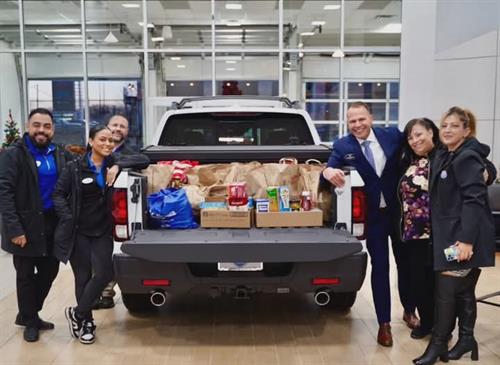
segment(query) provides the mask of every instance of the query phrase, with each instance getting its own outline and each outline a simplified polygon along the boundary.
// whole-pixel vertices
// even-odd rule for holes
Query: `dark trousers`
[[[459,320],[459,336],[467,335],[472,337],[477,315],[477,307],[475,295],[475,288],[480,275],[480,269],[475,268],[465,277],[455,277],[441,274],[441,272],[436,273],[436,279],[435,283],[436,287],[435,296],[436,294],[435,321],[433,337],[438,341],[447,341],[449,335],[454,329],[457,316]]]
[[[75,279],[75,293],[77,301],[76,313],[81,319],[92,320],[92,307],[101,294],[103,290],[113,278],[112,258],[113,248],[113,241],[111,236],[105,235],[98,237],[89,237],[78,233],[70,260]]]
[[[407,248],[401,241],[397,233],[395,216],[392,216],[388,211],[378,210],[375,212],[370,212],[367,223],[367,238],[366,243],[372,266],[371,279],[372,292],[377,318],[379,323],[391,322],[391,304],[389,270],[389,252],[388,237],[391,236],[392,247],[397,267],[398,287],[400,300],[403,307],[406,312],[413,313],[415,309],[415,300],[413,294],[410,289],[410,274],[409,253]]]
[[[35,327],[39,321],[38,312],[42,309],[43,304],[58,273],[59,267],[59,261],[51,255],[53,244],[53,240],[56,223],[56,217],[53,211],[44,214],[45,235],[48,249],[47,256],[35,257],[30,257],[17,255],[13,255],[13,262],[16,272],[16,281],[17,297],[19,313],[27,326]]]
[[[410,276],[411,290],[414,294],[422,328],[429,330],[432,329],[434,322],[434,279],[435,273],[433,269],[433,260],[432,245],[430,240],[427,239],[423,240],[410,240],[404,243],[409,248],[410,271]]]

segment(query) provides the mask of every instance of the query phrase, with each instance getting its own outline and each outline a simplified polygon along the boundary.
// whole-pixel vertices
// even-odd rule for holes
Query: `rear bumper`
[[[214,292],[219,293],[230,292],[236,288],[243,287],[252,292],[272,292],[285,293],[289,291],[304,293],[313,292],[320,288],[325,288],[337,292],[354,292],[359,290],[366,274],[367,256],[366,252],[361,251],[334,260],[323,262],[298,262],[288,263],[290,270],[277,276],[267,275],[263,272],[212,272],[206,276],[194,273],[187,263],[163,262],[155,262],[137,258],[122,253],[114,254],[114,262],[115,276],[122,292],[130,294],[146,294],[158,289],[163,290],[169,294],[178,294],[190,292]],[[312,278],[340,278],[340,284],[332,286],[324,285],[320,286],[312,285]],[[169,287],[146,287],[141,283],[146,279],[168,279],[170,283]]]

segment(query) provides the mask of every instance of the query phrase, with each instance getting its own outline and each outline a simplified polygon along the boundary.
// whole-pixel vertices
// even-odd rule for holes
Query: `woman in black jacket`
[[[83,157],[70,163],[63,171],[56,185],[53,197],[55,207],[59,220],[55,235],[56,257],[63,262],[70,261],[75,278],[76,307],[69,307],[64,310],[69,324],[71,335],[86,345],[95,342],[95,326],[92,315],[92,308],[102,291],[113,278],[112,261],[113,244],[112,231],[112,185],[120,167],[135,167],[142,168],[147,166],[147,161],[137,160],[135,156],[119,158],[111,156],[114,145],[111,131],[105,126],[97,126],[90,130],[87,151]]]
[[[489,208],[485,175],[485,159],[489,152],[489,147],[478,142],[471,134],[475,125],[475,117],[470,111],[457,107],[452,107],[443,116],[440,127],[440,138],[445,148],[437,151],[431,166],[430,185],[430,193],[433,251],[436,289],[435,294],[436,315],[432,338],[426,350],[422,356],[414,360],[414,364],[423,365],[434,364],[439,357],[443,361],[460,359],[463,354],[470,352],[473,360],[478,360],[478,346],[473,334],[476,317],[476,308],[475,287],[480,274],[480,267],[495,266],[494,227],[491,212]],[[459,340],[449,352],[447,342],[454,327],[457,314],[459,322]]]

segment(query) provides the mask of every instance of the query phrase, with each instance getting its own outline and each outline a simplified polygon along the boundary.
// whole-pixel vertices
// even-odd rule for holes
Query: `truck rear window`
[[[302,115],[278,113],[239,113],[213,112],[211,113],[198,113],[173,115],[167,120],[158,145],[200,146],[221,145],[313,145],[313,139],[306,121]]]

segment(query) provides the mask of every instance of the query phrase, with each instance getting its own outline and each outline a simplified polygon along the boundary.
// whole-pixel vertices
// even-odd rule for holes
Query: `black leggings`
[[[112,256],[113,250],[113,241],[111,236],[105,235],[98,237],[89,237],[81,234],[77,234],[74,248],[70,260],[75,279],[75,291],[77,302],[76,313],[78,317],[87,320],[92,320],[92,308],[95,302],[100,296],[102,291],[113,278]]]

